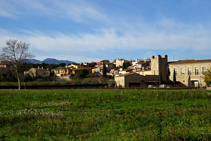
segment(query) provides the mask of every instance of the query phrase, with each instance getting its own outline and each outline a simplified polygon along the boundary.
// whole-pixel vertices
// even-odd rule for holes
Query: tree
[[[85,78],[87,76],[88,72],[87,70],[83,69],[81,70],[75,70],[75,74],[79,74],[81,76],[79,77]]]
[[[104,63],[103,64],[103,77],[107,77],[106,72],[106,67]]]
[[[60,63],[59,66],[61,67],[65,67],[67,65],[64,63]]]
[[[207,72],[205,72],[203,77],[204,81],[207,85],[211,84],[211,69],[208,69]]]
[[[162,73],[160,71],[159,78],[159,85],[163,84],[162,83]]]
[[[46,68],[48,64],[42,63],[41,66],[42,68],[46,69]]]
[[[21,67],[22,65],[25,61],[26,60],[31,58],[35,56],[28,52],[27,52],[29,48],[29,44],[28,44],[24,42],[13,39],[9,39],[11,40],[6,41],[6,45],[8,46],[2,48],[2,54],[0,56],[0,60],[3,61],[7,61],[10,65],[10,69],[11,69],[15,72],[18,82],[18,88],[21,89],[21,85],[20,74]]]
[[[167,70],[166,75],[165,79],[167,85],[169,82],[169,72]]]
[[[176,73],[174,68],[173,77],[173,82],[175,85],[176,81]]]
[[[124,61],[122,68],[123,71],[125,68],[125,63]]]

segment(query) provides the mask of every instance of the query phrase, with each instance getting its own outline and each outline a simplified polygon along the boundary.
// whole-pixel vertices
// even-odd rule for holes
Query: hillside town
[[[136,87],[150,87],[157,86],[160,84],[168,84],[173,82],[175,72],[176,82],[181,86],[188,87],[203,87],[207,85],[203,80],[203,76],[207,69],[211,68],[211,59],[201,60],[197,60],[191,59],[168,62],[168,56],[166,55],[162,56],[158,55],[156,56],[151,56],[151,58],[133,60],[115,59],[112,63],[108,60],[101,60],[100,62],[80,63],[81,64],[74,63],[60,67],[55,68],[51,69],[45,68],[39,66],[36,68],[31,68],[28,70],[24,71],[24,76],[28,75],[33,78],[37,78],[39,77],[46,78],[53,77],[58,79],[56,80],[65,80],[67,81],[71,79],[71,76],[75,76],[79,72],[84,71],[86,72],[84,78],[99,77],[103,76],[103,64],[105,67],[106,73],[106,77],[113,78],[115,82],[114,86],[119,88]],[[0,63],[1,73],[9,73],[8,66],[6,63]],[[167,87],[167,85],[163,85],[163,87]]]

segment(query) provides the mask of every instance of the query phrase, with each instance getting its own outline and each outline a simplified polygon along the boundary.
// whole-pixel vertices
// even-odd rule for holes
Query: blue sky
[[[193,59],[211,59],[211,13],[211,0],[119,0],[31,0],[0,0],[0,47],[6,46],[5,41],[11,39],[17,39],[30,44],[30,52],[36,55],[35,59],[42,60],[46,58],[52,58],[82,62],[98,61],[105,59],[112,61],[116,58],[133,59],[141,59],[159,55],[168,55],[170,62],[174,54],[174,60]]]

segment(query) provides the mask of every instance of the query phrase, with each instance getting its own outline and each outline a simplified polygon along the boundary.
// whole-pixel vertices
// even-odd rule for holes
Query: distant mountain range
[[[56,64],[65,63],[67,65],[73,63],[77,63],[73,61],[63,60],[59,60],[52,58],[48,58],[42,61],[34,59],[29,59],[25,61],[26,63],[39,64],[43,63],[48,64]]]

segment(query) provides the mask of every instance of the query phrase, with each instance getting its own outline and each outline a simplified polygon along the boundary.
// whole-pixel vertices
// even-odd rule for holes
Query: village
[[[183,60],[168,62],[168,56],[166,55],[162,56],[158,55],[156,57],[151,55],[151,58],[133,60],[115,59],[112,63],[108,60],[103,60],[99,62],[83,63],[78,64],[74,63],[60,67],[49,70],[42,67],[32,68],[26,71],[24,71],[24,75],[29,75],[32,77],[40,77],[44,78],[51,77],[58,78],[55,80],[65,80],[67,81],[74,77],[78,72],[85,72],[84,78],[103,77],[103,66],[105,66],[106,73],[106,77],[114,78],[115,84],[114,82],[115,87],[119,88],[136,87],[145,87],[152,88],[155,86],[159,86],[159,84],[163,84],[159,87],[171,87],[166,84],[173,84],[174,74],[175,72],[175,77],[177,82],[177,86],[190,87],[204,87],[207,85],[204,81],[203,76],[207,69],[211,68],[211,59],[201,60],[192,60],[194,59],[187,60]],[[0,66],[2,68],[6,67],[6,65],[2,64]]]

